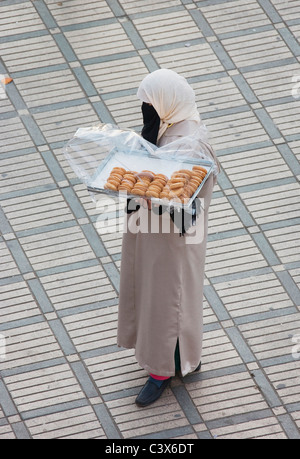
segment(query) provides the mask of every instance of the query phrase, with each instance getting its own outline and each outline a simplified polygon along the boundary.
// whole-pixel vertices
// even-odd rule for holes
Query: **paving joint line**
[[[210,233],[210,241],[225,239],[231,237],[247,234],[263,256],[267,263],[265,268],[256,269],[208,278],[207,283],[206,293],[213,294],[219,298],[216,321],[206,324],[204,331],[208,332],[220,328],[233,339],[233,349],[239,354],[240,347],[237,342],[243,341],[243,357],[247,360],[252,358],[249,353],[250,348],[244,335],[238,326],[245,323],[250,323],[268,318],[292,315],[298,312],[297,306],[300,293],[292,276],[287,270],[298,268],[300,262],[285,263],[280,266],[276,246],[272,245],[265,233],[269,229],[283,228],[285,224],[290,226],[298,223],[297,217],[284,221],[275,221],[271,223],[263,223],[258,226],[255,219],[248,221],[247,213],[248,209],[242,197],[242,192],[262,189],[279,185],[290,185],[297,182],[298,178],[297,159],[292,150],[284,143],[300,138],[297,134],[282,135],[285,131],[278,131],[282,139],[281,143],[277,142],[273,134],[277,135],[273,118],[267,109],[268,106],[285,104],[291,102],[290,99],[278,100],[273,99],[269,102],[265,102],[256,95],[252,85],[248,83],[247,76],[248,71],[252,71],[251,66],[239,68],[232,60],[223,44],[224,35],[215,33],[214,26],[208,22],[205,16],[202,12],[201,21],[206,23],[206,33],[200,43],[207,43],[210,47],[218,50],[219,56],[216,54],[220,63],[225,58],[225,70],[222,74],[228,76],[235,85],[239,94],[245,99],[247,111],[254,113],[261,127],[265,124],[257,118],[256,103],[260,102],[264,110],[258,113],[263,117],[269,116],[268,130],[271,134],[269,143],[265,141],[265,145],[274,145],[294,176],[280,181],[271,181],[265,184],[261,183],[238,187],[233,187],[230,176],[224,172],[220,181],[220,193],[213,196],[218,197],[224,196],[232,207],[234,215],[238,216],[242,224],[240,230],[233,230],[220,234]],[[59,348],[63,355],[72,346],[76,353],[64,358],[43,362],[39,362],[22,367],[17,367],[10,371],[2,372],[6,377],[10,374],[21,374],[25,371],[52,366],[61,362],[67,363],[72,370],[76,380],[85,394],[93,395],[94,400],[99,391],[101,398],[101,392],[95,383],[94,378],[86,364],[85,359],[121,351],[115,346],[109,346],[101,349],[89,350],[79,353],[70,336],[64,327],[63,317],[86,311],[84,306],[55,311],[56,319],[50,318],[49,304],[42,284],[38,283],[42,277],[53,273],[67,272],[65,271],[79,268],[85,266],[94,266],[97,262],[103,269],[106,265],[108,279],[113,278],[113,284],[116,294],[116,298],[99,303],[90,304],[88,310],[95,310],[99,307],[104,307],[117,304],[119,273],[117,266],[120,258],[119,252],[111,255],[110,251],[106,249],[105,243],[99,236],[99,240],[96,244],[96,232],[95,227],[96,217],[89,214],[82,202],[79,195],[75,193],[77,201],[68,195],[70,188],[77,183],[75,179],[69,182],[64,170],[56,160],[54,150],[63,147],[63,141],[47,142],[39,148],[38,144],[41,140],[38,133],[28,118],[28,113],[35,120],[33,115],[41,110],[54,110],[59,106],[54,104],[50,107],[42,106],[35,109],[29,109],[16,92],[12,91],[13,106],[18,106],[16,112],[8,112],[1,115],[3,119],[9,119],[17,114],[22,122],[21,113],[27,124],[25,128],[31,132],[34,132],[34,136],[29,135],[37,149],[35,151],[39,153],[43,160],[46,168],[52,178],[52,183],[39,188],[39,190],[56,189],[63,195],[68,209],[74,212],[74,220],[67,222],[60,227],[68,228],[71,224],[81,229],[88,244],[96,258],[78,264],[59,266],[26,273],[26,256],[17,260],[25,273],[9,279],[10,286],[23,279],[31,292],[39,296],[43,292],[43,301],[42,314],[19,321],[6,323],[6,330],[28,324],[38,323],[42,321],[52,325],[59,333],[60,341]],[[258,313],[251,316],[243,316],[233,317],[229,314],[217,292],[217,284],[232,279],[245,279],[253,274],[257,276],[264,273],[273,273],[280,284],[296,306],[290,306],[286,308],[262,313]],[[82,80],[86,77],[76,78],[75,74],[88,65],[86,61],[78,60],[76,52],[65,36],[66,31],[97,26],[96,21],[76,25],[72,27],[64,26],[60,27],[60,23],[54,19],[55,15],[48,7],[45,2],[39,0],[38,4],[43,24],[48,27],[52,26],[56,28],[18,34],[12,36],[4,37],[3,42],[9,42],[16,41],[21,38],[38,37],[47,34],[52,37],[54,42],[60,42],[58,47],[67,63],[62,65],[70,70],[81,88],[83,88]],[[198,431],[197,423],[193,424],[191,420],[199,421],[201,412],[192,399],[193,410],[189,404],[185,407],[186,412],[185,416],[189,421],[188,426],[172,429],[167,426],[165,431],[146,434],[149,438],[157,438],[161,435],[170,438],[174,436],[195,435],[199,438],[211,436],[210,431],[229,424],[238,424],[248,420],[248,413],[244,417],[232,416],[214,421],[205,422],[206,431]],[[258,375],[262,386],[267,396],[263,396],[263,400],[269,400],[277,406],[276,384],[269,379],[265,371],[266,367],[272,367],[276,364],[281,365],[293,362],[291,354],[267,359],[261,358],[250,363],[249,367],[242,365],[233,367],[229,369],[223,368],[218,371],[206,372],[202,375],[194,375],[185,381],[200,381],[203,377],[207,380],[213,376],[232,373],[245,370],[250,371],[251,363],[258,363]],[[163,49],[163,47],[151,48],[147,45],[147,40],[142,39],[134,23],[134,18],[142,17],[138,14],[127,15],[120,2],[114,1],[114,17],[101,22],[101,24],[116,23],[125,24],[124,19],[133,25],[128,35],[133,45],[135,56],[139,56],[149,70],[152,71],[158,67],[157,61],[154,57],[153,50]],[[72,402],[63,409],[72,408],[88,402],[93,409],[97,408],[96,418],[101,422],[101,418],[106,420],[106,435],[112,438],[118,428],[118,423],[112,417],[106,402],[120,397],[121,393],[114,392],[112,396],[102,396],[105,406],[100,405],[100,410],[97,403],[89,398],[79,401],[78,404]],[[0,212],[0,227],[5,229],[5,234],[0,239],[0,243],[10,244],[14,249],[14,254],[18,254],[18,248],[14,245],[20,236],[46,233],[50,228],[55,229],[57,225],[34,228],[20,232],[15,230],[6,219],[5,213],[2,217]],[[299,409],[298,405],[294,403],[285,404],[284,396],[278,407],[287,407],[288,414],[263,411],[260,414],[262,419],[268,415],[278,421],[288,438],[299,435],[297,427],[290,414]],[[25,418],[20,414],[21,423],[16,417],[9,419],[5,418],[8,424],[10,420],[16,438],[28,435],[29,431],[25,420],[52,412],[60,412],[64,407],[56,405],[47,409],[35,410],[25,413]],[[295,46],[294,35],[290,32],[286,35],[285,30],[289,30],[289,23],[283,20],[273,5],[269,15],[272,25],[268,30],[272,29],[274,25],[272,20],[280,20],[285,27],[276,29],[279,35],[285,34],[287,47],[291,50],[293,56],[297,56],[299,51]],[[177,10],[186,11],[192,19],[192,11],[197,14],[195,9],[188,6],[205,6],[226,4],[225,0],[211,0],[203,2],[193,3],[183,0]],[[90,98],[94,92],[86,86],[88,97],[82,102],[89,104],[97,114],[101,114],[106,119],[114,119],[104,103],[95,104]],[[24,194],[28,196],[33,192],[38,192],[38,189],[26,189],[0,195],[0,199],[6,199],[15,198]],[[292,62],[298,62],[296,57],[260,64],[262,68],[272,68]],[[177,393],[177,398],[183,400],[190,396],[183,380],[181,385],[175,386],[173,392]],[[45,67],[30,70],[10,73],[14,77],[43,73],[49,70]],[[204,81],[216,78],[220,73],[212,73],[201,77],[195,77],[187,78],[191,82]],[[220,153],[224,155],[243,152],[243,146],[226,148]],[[156,14],[167,14],[169,10],[162,8],[159,10],[147,12],[143,17],[151,17]],[[25,0],[5,0],[0,5],[16,5],[25,3]],[[207,114],[206,120],[217,117],[226,116],[226,111],[221,110],[216,113]],[[183,46],[183,42],[178,42],[173,45],[166,45],[165,49],[175,49]],[[121,94],[108,93],[106,98],[102,95],[104,101],[111,97],[118,98]],[[228,110],[227,115],[242,112],[244,108]],[[228,68],[234,64],[234,69],[238,69],[239,73],[234,76]],[[116,59],[116,55],[102,57],[102,61]],[[236,31],[237,37],[248,34],[246,30]],[[143,45],[140,40],[144,41],[142,50],[147,50],[149,54],[139,53],[139,46]],[[242,204],[244,211],[242,220],[238,211]],[[259,232],[251,232],[253,226],[247,226],[247,222],[252,225],[256,226]],[[17,153],[11,152],[2,157],[12,158]],[[0,285],[7,285],[6,278],[0,278]],[[61,187],[58,182],[66,182],[68,186]],[[128,396],[138,389],[135,387],[134,391],[126,390]],[[78,106],[78,101],[71,102],[70,106]],[[123,432],[118,431],[118,436],[123,439]],[[257,412],[253,411],[251,415],[254,420]],[[258,31],[267,30],[263,25]],[[226,192],[231,190],[235,191],[234,195]],[[33,273],[35,278],[25,275]],[[55,66],[50,69],[54,71],[59,67]],[[92,82],[86,73],[88,79],[85,83]],[[226,312],[226,318],[219,315]],[[69,65],[78,62],[79,66]],[[276,271],[276,267],[285,269]],[[252,149],[260,147],[252,145]],[[229,321],[235,325],[230,327]],[[248,216],[253,217],[250,211]],[[85,224],[80,220],[85,219]],[[210,29],[213,35],[209,35]],[[66,193],[69,199],[65,199]],[[97,258],[103,258],[102,262]],[[215,38],[211,42],[210,38]],[[47,146],[47,151],[43,148]],[[244,146],[244,151],[248,150]],[[24,153],[19,151],[19,155]],[[262,4],[261,0],[257,3]],[[257,70],[261,67],[256,66]],[[72,206],[69,201],[71,198]],[[33,437],[30,432],[29,436]]]

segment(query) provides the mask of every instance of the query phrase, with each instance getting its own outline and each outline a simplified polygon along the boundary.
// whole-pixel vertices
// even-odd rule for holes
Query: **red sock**
[[[150,374],[150,376],[154,379],[161,381],[168,379],[169,379],[169,377],[159,376],[154,374]]]

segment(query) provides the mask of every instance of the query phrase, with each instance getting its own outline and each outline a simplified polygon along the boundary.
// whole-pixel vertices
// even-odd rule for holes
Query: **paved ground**
[[[300,281],[300,164],[300,0],[217,0],[203,1],[181,0],[160,1],[102,0],[1,0],[0,5],[0,73],[14,79],[1,93],[0,202],[0,287],[1,309],[0,338],[0,438],[200,438],[300,438],[300,294],[298,286]],[[62,147],[79,126],[89,126],[100,120],[138,129],[141,125],[140,103],[135,96],[138,84],[147,73],[161,67],[168,67],[186,76],[196,91],[199,109],[210,130],[222,167],[211,210],[205,286],[205,323],[203,373],[181,379],[177,377],[159,402],[147,409],[138,409],[133,401],[148,375],[136,364],[133,352],[116,347],[116,335],[121,235],[117,230],[122,221],[122,211],[110,222],[118,225],[109,235],[100,230],[101,213],[70,169],[62,154]]]

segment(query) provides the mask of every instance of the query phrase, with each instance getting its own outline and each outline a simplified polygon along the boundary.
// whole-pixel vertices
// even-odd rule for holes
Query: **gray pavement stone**
[[[290,168],[293,173],[297,176],[300,175],[300,164],[297,158],[291,150],[288,144],[281,144],[283,145],[278,145],[278,148],[282,155],[284,159]]]
[[[125,13],[119,1],[117,0],[114,0],[110,1],[109,5],[113,13],[116,17],[124,16],[125,14]]]
[[[191,14],[194,20],[203,34],[207,37],[210,37],[215,35],[213,30],[210,26],[208,22],[207,22],[200,9],[196,9],[198,10],[191,10]]]
[[[66,177],[63,171],[52,152],[48,151],[46,151],[41,153],[42,156],[55,180],[58,182],[65,181]]]
[[[3,382],[3,381],[0,380],[0,392],[1,406],[6,416],[12,416],[17,414],[18,412],[8,391]]]
[[[214,310],[215,313],[219,319],[220,320],[226,320],[230,318],[230,317],[226,309],[222,303],[216,292],[212,286],[207,286],[207,284],[204,288],[204,294],[207,300],[212,306]]]
[[[242,75],[233,75],[233,79],[248,103],[254,103],[258,102],[258,100],[251,88],[248,84],[245,79]]]
[[[12,233],[12,229],[10,224],[5,215],[3,211],[0,206],[0,229],[2,236],[3,234]]]
[[[179,385],[181,386],[176,386],[172,389],[181,407],[190,423],[191,424],[198,424],[203,422],[199,413],[196,409],[190,396],[187,391],[183,385]]]
[[[95,102],[94,101],[93,106],[100,119],[103,123],[108,123],[115,124],[114,119],[111,115],[107,108],[105,104],[106,103],[100,102]]]
[[[108,439],[118,439],[122,438],[118,429],[112,419],[110,414],[108,410],[104,404],[98,404],[94,406],[94,409],[98,418],[101,423],[104,430]]]
[[[134,437],[132,438],[139,439],[166,439],[170,439],[183,438],[188,435],[193,433],[193,431],[191,427],[187,426],[187,427],[172,428],[168,430],[164,430],[150,435],[145,435]]]
[[[253,371],[254,375],[254,379],[258,386],[265,396],[270,406],[270,407],[274,407],[282,405],[281,404],[281,402],[274,390],[265,376],[261,371],[262,370],[255,370]]]
[[[24,423],[22,422],[12,423],[12,427],[17,439],[30,439],[31,437]]]
[[[300,54],[300,46],[299,44],[293,35],[289,30],[288,28],[282,28],[278,29],[280,34],[284,40],[295,56],[299,56]]]
[[[159,69],[159,66],[155,60],[152,55],[148,54],[144,54],[146,55],[142,55],[141,57],[147,67],[150,73],[151,72],[152,72]]]
[[[135,49],[140,50],[145,49],[146,47],[140,35],[135,27],[131,21],[125,20],[127,21],[122,21],[122,25],[131,41],[135,48]]]
[[[277,274],[284,286],[287,292],[290,296],[296,306],[300,306],[300,290],[298,286],[297,286],[292,278],[288,272],[284,271],[280,272],[277,273]]]
[[[89,403],[87,399],[82,398],[82,399],[77,400],[70,402],[58,403],[47,407],[39,408],[33,410],[29,410],[22,413],[22,416],[25,422],[31,419],[37,419],[43,416],[45,416],[50,414],[63,412],[74,409],[80,407],[86,407]]]
[[[278,416],[279,421],[280,421],[284,428],[285,432],[287,432],[288,438],[291,439],[300,439],[300,435],[298,427],[293,421],[289,415],[287,414],[283,415]]]
[[[259,109],[255,111],[255,112],[266,130],[271,138],[274,139],[281,138],[281,135],[274,123],[267,113],[264,109]]]
[[[62,189],[62,193],[67,201],[75,216],[78,219],[86,217],[86,213],[78,198],[77,197],[72,188],[68,187],[69,188],[64,188]]]
[[[55,2],[51,0],[3,0],[0,5],[1,49],[0,74],[9,74],[13,79],[0,104],[0,299],[1,307],[0,332],[7,341],[7,359],[0,359],[0,438],[121,438],[180,439],[244,438],[297,439],[300,435],[298,374],[300,362],[293,353],[300,318],[299,187],[299,100],[293,94],[293,78],[300,74],[299,57],[300,12],[295,0],[283,3],[276,0],[225,1],[221,0],[153,2],[116,0],[96,2],[87,0],[84,11],[73,1]],[[211,208],[205,288],[203,367],[200,373],[174,379],[168,392],[159,403],[145,411],[135,408],[134,399],[147,375],[134,362],[134,352],[118,348],[115,338],[121,252],[121,235],[107,236],[96,230],[100,216],[85,190],[66,164],[61,149],[80,125],[88,126],[100,121],[141,130],[140,104],[136,99],[137,86],[144,75],[161,67],[167,67],[183,74],[194,87],[200,112],[210,131],[222,167]],[[122,222],[124,212],[107,213],[108,220]]]
[[[210,45],[214,51],[217,56],[219,60],[227,71],[229,71],[235,69],[236,67],[235,65],[228,54],[225,50],[223,46],[220,42],[211,42]]]
[[[73,62],[77,61],[77,58],[70,45],[62,33],[57,33],[52,35],[55,41],[65,58],[67,62]]]
[[[22,99],[15,86],[16,85],[11,85],[6,88],[7,94],[9,97],[16,110],[26,110],[27,108],[26,104],[25,103]],[[6,69],[4,69],[2,70],[3,74],[4,74],[8,73]]]
[[[98,393],[96,389],[94,384],[90,378],[84,366],[81,362],[74,362],[70,364],[79,382],[85,393],[88,398],[98,397]]]
[[[65,353],[67,355],[74,354],[76,353],[76,349],[73,344],[69,336],[60,320],[56,319],[55,320],[51,320],[50,319],[49,324],[52,330],[58,341],[61,348]]]
[[[90,224],[84,224],[86,225],[82,225],[82,229],[90,245],[93,249],[95,253],[98,258],[105,257],[107,254],[107,252],[101,241],[98,236],[96,231],[92,225]]]
[[[251,226],[255,224],[255,223],[249,212],[247,210],[245,206],[237,194],[232,196],[229,196],[228,198],[231,204],[234,208],[239,217],[242,221],[245,227]]]
[[[31,289],[32,292],[36,299],[39,306],[44,314],[47,313],[52,312],[54,311],[53,307],[42,286],[39,280],[40,279],[34,279],[28,280],[28,284]]]
[[[38,126],[30,115],[21,115],[21,120],[22,120],[30,135],[34,141],[37,146],[44,145],[46,144],[46,140]]]
[[[273,265],[280,264],[280,262],[278,258],[270,245],[265,237],[262,233],[256,233],[258,234],[253,234],[252,236],[255,241],[266,259],[270,265]]]
[[[99,94],[90,80],[86,72],[83,67],[79,67],[77,68],[73,68],[73,71],[77,77],[79,81],[86,93],[88,97],[94,96]]]
[[[115,288],[118,293],[119,291],[120,277],[119,273],[117,269],[113,263],[107,263],[103,265],[103,266],[106,272]]]
[[[270,0],[258,0],[258,2],[265,12],[269,17],[273,23],[280,23],[282,22],[282,18],[281,17],[276,10]]]
[[[242,358],[245,363],[249,363],[255,361],[255,358],[253,354],[247,344],[238,330],[234,327],[231,327],[226,329],[226,331],[231,339]]]
[[[13,256],[20,270],[20,272],[24,274],[24,273],[31,272],[32,268],[20,244],[18,240],[9,240],[11,241],[7,241],[7,245]]]
[[[57,24],[49,10],[46,3],[42,0],[34,0],[34,5],[37,10],[47,28],[51,29],[56,28],[57,28]]]

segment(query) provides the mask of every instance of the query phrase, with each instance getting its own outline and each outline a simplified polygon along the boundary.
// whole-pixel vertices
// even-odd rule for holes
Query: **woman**
[[[204,209],[196,221],[194,232],[203,233],[200,239],[191,240],[188,234],[184,236],[175,230],[173,222],[168,211],[159,216],[162,223],[169,223],[170,232],[151,232],[150,222],[148,232],[129,231],[136,221],[136,212],[127,214],[127,225],[129,229],[123,236],[118,327],[118,345],[127,348],[135,348],[137,362],[151,375],[136,400],[137,406],[146,406],[158,399],[168,385],[176,370],[180,370],[183,376],[200,368],[202,347],[204,270],[209,207],[217,175],[210,175],[198,196],[203,199]],[[149,74],[142,82],[137,93],[142,102],[144,125],[142,136],[158,146],[166,145],[181,137],[198,134],[201,122],[195,101],[195,95],[185,78],[170,70],[162,69]],[[140,220],[158,217],[151,205],[149,210],[142,207],[138,210]],[[218,164],[212,149],[204,141],[203,146],[211,160]]]

